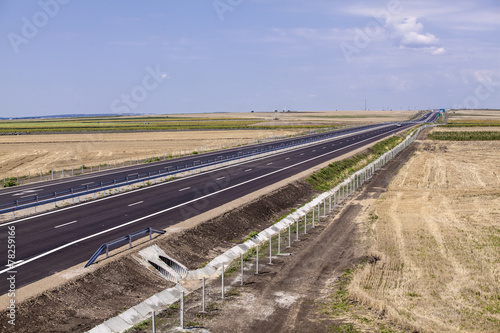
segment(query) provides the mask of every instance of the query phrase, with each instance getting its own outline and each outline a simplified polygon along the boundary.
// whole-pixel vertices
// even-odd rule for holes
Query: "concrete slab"
[[[167,305],[169,305],[175,302],[178,298],[172,293],[170,289],[166,290],[165,290],[155,295],[159,298],[159,299]]]
[[[142,317],[135,309],[131,308],[126,311],[122,313],[117,317],[119,317],[125,321],[127,323],[133,326],[134,325],[139,322],[141,322],[143,317]]]
[[[103,325],[109,327],[112,332],[121,332],[133,326],[125,322],[122,318],[118,317],[114,317],[104,322]]]
[[[178,290],[179,292],[183,291],[185,292],[188,290],[186,289],[182,286],[183,285],[177,284],[176,286],[171,289]]]
[[[145,303],[149,306],[155,311],[163,309],[167,304],[166,304],[156,295],[154,295],[144,301],[144,303]]]
[[[237,246],[240,249],[241,253],[244,253],[250,249],[251,248],[247,246],[245,242],[244,244],[241,244]]]
[[[150,306],[143,302],[142,302],[137,305],[133,307],[132,308],[136,310],[139,314],[145,317],[149,317],[152,313],[153,309]]]
[[[107,326],[103,324],[102,324],[98,326],[97,326],[92,329],[86,332],[89,333],[116,333],[113,331]]]

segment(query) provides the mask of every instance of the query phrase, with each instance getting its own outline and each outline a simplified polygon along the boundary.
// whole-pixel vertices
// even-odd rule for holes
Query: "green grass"
[[[3,187],[9,187],[16,186],[18,185],[16,177],[11,177],[9,178],[5,178],[4,182],[3,183]]]
[[[468,132],[470,131],[458,132],[446,132],[436,131],[438,132],[428,133],[428,139],[437,140],[460,141],[487,141],[500,140],[500,131],[474,131]]]
[[[368,152],[361,154],[339,161],[333,162],[326,167],[314,173],[305,180],[316,190],[321,191],[326,191],[332,188],[344,180],[349,175],[355,172],[376,159],[383,154],[393,148],[403,140],[399,137],[393,136],[376,144],[372,147],[368,149]]]
[[[454,120],[448,120],[448,124],[443,127],[496,127],[500,126],[500,120],[490,120],[470,119],[458,120],[452,119]],[[453,116],[455,115],[450,115]]]

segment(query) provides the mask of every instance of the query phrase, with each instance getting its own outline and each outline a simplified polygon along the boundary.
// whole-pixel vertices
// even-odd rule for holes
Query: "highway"
[[[9,228],[15,227],[15,257],[16,265],[7,268],[7,245],[2,245],[0,261],[0,294],[8,293],[7,274],[11,271],[16,271],[16,289],[87,260],[104,243],[136,231],[149,227],[164,229],[181,221],[205,212],[308,169],[388,136],[397,131],[414,126],[415,122],[403,122],[400,127],[395,124],[371,129],[348,137],[334,138],[297,149],[190,176],[132,191],[123,193],[49,212],[0,224],[0,234],[1,244],[7,244]],[[420,120],[429,122],[434,120],[434,113]]]
[[[283,147],[301,142],[305,143],[312,140],[318,140],[336,136],[349,134],[383,126],[384,124],[372,125],[307,135],[299,138],[291,138],[265,143],[189,156],[181,158],[171,159],[159,162],[135,165],[85,174],[78,176],[41,182],[7,188],[0,190],[0,209],[8,208],[31,203],[54,197],[54,193],[67,193],[73,189],[75,193],[100,188],[101,184],[113,184],[116,179],[117,183],[135,180],[165,172],[183,169],[189,167],[204,165],[218,161],[224,161],[239,156],[272,150],[278,147]]]

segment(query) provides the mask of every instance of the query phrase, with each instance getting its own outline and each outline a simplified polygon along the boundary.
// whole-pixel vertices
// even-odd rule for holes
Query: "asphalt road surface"
[[[347,137],[332,139],[294,150],[190,176],[132,191],[123,193],[26,218],[0,224],[1,255],[0,260],[0,295],[9,291],[7,276],[15,271],[17,289],[23,286],[87,260],[102,244],[123,236],[148,227],[163,229],[282,180],[327,161],[390,135],[396,131],[411,127],[415,123],[402,123],[400,127],[395,125],[376,128]],[[11,240],[15,240],[14,266],[9,266],[8,247],[9,231]],[[426,121],[434,121],[432,113]],[[11,237],[15,226],[15,238]]]

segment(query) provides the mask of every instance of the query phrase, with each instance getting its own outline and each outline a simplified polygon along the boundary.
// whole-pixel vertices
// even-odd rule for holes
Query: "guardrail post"
[[[129,241],[129,248],[132,248],[132,239],[130,235],[128,235]]]
[[[109,256],[109,248],[107,244],[106,245],[106,258],[110,257]]]

